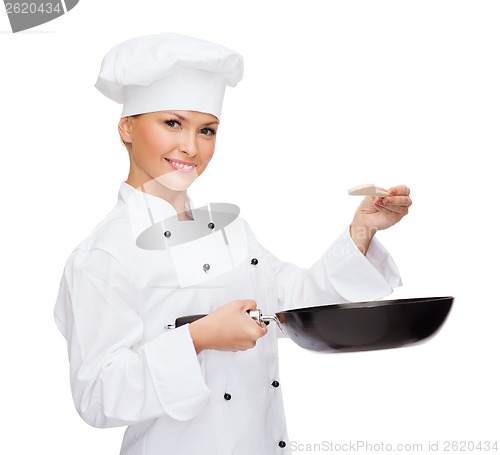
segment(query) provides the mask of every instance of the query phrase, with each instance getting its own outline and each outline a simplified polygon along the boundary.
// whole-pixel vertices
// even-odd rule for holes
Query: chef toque
[[[217,44],[202,40],[172,33],[163,33],[130,39],[113,47],[104,57],[95,87],[107,97],[123,105],[121,118],[137,114],[167,110],[188,110],[209,113],[220,118],[226,84],[233,87],[243,78],[243,59],[241,55],[232,50]]]

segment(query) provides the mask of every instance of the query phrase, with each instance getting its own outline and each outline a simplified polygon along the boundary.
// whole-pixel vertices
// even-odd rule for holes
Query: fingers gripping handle
[[[269,324],[270,320],[274,320],[277,324],[280,330],[284,333],[284,331],[278,319],[274,316],[263,316],[259,308],[254,310],[248,310],[247,312],[252,319],[258,324],[262,327]],[[196,314],[194,315],[185,316],[177,318],[173,324],[168,324],[164,329],[173,329],[193,322],[204,317],[208,315],[204,314]]]
[[[266,321],[263,321],[261,311],[258,309],[254,309],[256,310],[247,310],[247,312],[252,319],[258,324],[262,327],[265,323],[266,325],[270,322]]]
[[[257,310],[248,310],[247,313],[261,326],[268,325],[271,320],[275,322],[282,333],[286,333],[285,332],[280,322],[276,316],[274,315],[267,316],[263,315],[262,314],[260,309],[255,309]]]

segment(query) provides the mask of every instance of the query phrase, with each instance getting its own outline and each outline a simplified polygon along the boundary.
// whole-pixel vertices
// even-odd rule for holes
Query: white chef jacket
[[[95,229],[91,235],[74,250],[66,263],[55,308],[56,324],[67,340],[72,394],[78,412],[85,421],[95,427],[127,426],[120,455],[231,455],[291,454],[286,428],[278,367],[277,326],[271,323],[265,336],[259,339],[255,348],[242,352],[204,351],[197,355],[187,325],[169,331],[166,326],[180,316],[210,312],[222,305],[236,299],[254,299],[264,314],[273,314],[284,309],[348,301],[359,301],[381,298],[400,285],[399,273],[389,254],[375,238],[365,258],[351,241],[347,228],[311,268],[305,269],[278,260],[259,244],[247,224],[242,220],[244,237],[232,241],[239,252],[245,251],[245,257],[228,271],[188,286],[181,286],[182,279],[169,249],[145,250],[135,245],[138,230],[175,214],[172,206],[162,199],[141,192],[122,182],[116,206]],[[214,240],[215,244],[208,248],[186,250],[192,257],[193,274],[211,260],[215,263],[228,246]],[[147,204],[147,213],[133,202],[139,194]]]

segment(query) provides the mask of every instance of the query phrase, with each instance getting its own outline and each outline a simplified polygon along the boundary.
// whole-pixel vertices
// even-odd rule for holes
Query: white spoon
[[[353,196],[362,195],[371,195],[383,197],[387,197],[388,195],[387,191],[380,190],[373,184],[363,184],[354,187],[348,190],[349,195],[355,195]]]

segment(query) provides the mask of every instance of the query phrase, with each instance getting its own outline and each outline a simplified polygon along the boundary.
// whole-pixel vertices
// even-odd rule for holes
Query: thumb
[[[254,300],[249,299],[247,300],[243,300],[242,303],[242,310],[244,311],[253,310],[257,308],[256,301]]]

